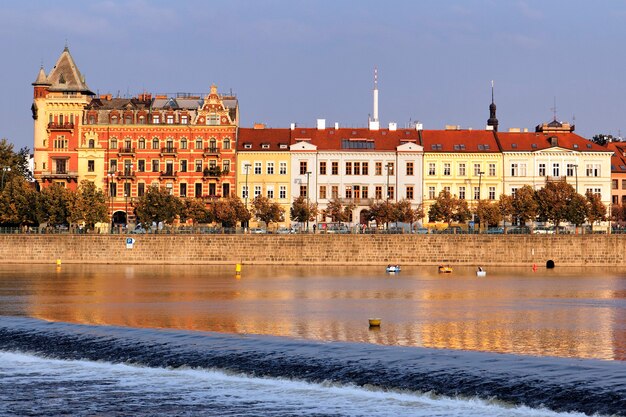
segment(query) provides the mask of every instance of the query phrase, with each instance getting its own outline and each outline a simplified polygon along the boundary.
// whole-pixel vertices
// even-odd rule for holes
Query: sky
[[[511,128],[530,128],[553,119],[576,123],[576,132],[588,138],[596,134],[626,135],[626,82],[626,52],[626,0],[526,0],[414,0],[235,0],[221,1],[101,0],[81,1],[59,0],[25,0],[0,2],[0,91],[0,138],[8,138],[17,148],[33,146],[32,85],[42,64],[48,74],[66,45],[93,92],[131,97],[145,91],[155,94],[208,93],[211,84],[217,84],[219,92],[238,95],[242,128],[261,122],[270,127],[315,126],[318,118],[347,127],[365,127],[372,110],[373,71],[378,67],[379,115],[382,127],[394,121],[402,128],[417,120],[427,129],[442,129],[449,124],[483,130],[488,119],[492,79],[501,131]]]

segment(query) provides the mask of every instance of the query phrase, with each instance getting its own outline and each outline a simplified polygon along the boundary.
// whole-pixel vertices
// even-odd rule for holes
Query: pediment
[[[290,150],[293,151],[315,151],[317,150],[317,146],[305,141],[301,141],[294,144],[290,145]]]
[[[408,142],[403,144],[396,147],[397,151],[408,152],[423,152],[423,147],[420,145],[416,143],[410,142]]]
[[[534,153],[538,154],[563,153],[573,153],[577,152],[577,151],[557,146],[549,148],[547,148],[535,151]]]

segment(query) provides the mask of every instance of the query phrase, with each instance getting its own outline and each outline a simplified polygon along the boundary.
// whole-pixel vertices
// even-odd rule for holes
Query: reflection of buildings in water
[[[380,288],[378,278],[351,281],[338,287],[298,269],[294,274],[276,267],[270,284],[244,266],[243,276],[236,280],[233,275],[234,266],[182,268],[176,266],[108,267],[65,267],[51,278],[48,270],[33,282],[33,293],[28,305],[29,315],[48,320],[94,324],[274,335],[332,341],[351,341],[395,345],[518,353],[625,360],[626,335],[614,329],[624,329],[624,318],[619,324],[613,307],[602,303],[601,299],[623,299],[624,295],[609,291],[590,290],[588,308],[580,298],[575,303],[584,307],[571,308],[567,299],[581,296],[561,290],[558,297],[548,292],[518,302],[513,295],[479,290],[463,281],[436,281],[431,288]],[[370,330],[367,321],[370,316],[381,316],[384,322],[379,330]],[[487,299],[496,301],[485,307]]]

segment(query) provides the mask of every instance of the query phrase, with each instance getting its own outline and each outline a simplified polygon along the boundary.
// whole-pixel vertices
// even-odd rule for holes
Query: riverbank
[[[558,266],[626,266],[626,235],[319,235],[313,235],[53,235],[0,235],[0,254],[5,264],[55,263],[84,264],[208,264],[309,265],[382,265],[391,263],[405,265],[435,265],[443,263],[454,265],[479,265],[525,266],[535,264],[542,267],[550,259]]]

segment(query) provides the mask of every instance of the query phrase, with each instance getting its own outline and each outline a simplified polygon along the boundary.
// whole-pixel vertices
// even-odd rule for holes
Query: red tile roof
[[[598,145],[574,133],[568,132],[560,133],[524,132],[498,132],[497,136],[503,152],[512,151],[536,151],[551,148],[557,146],[561,148],[578,151],[607,151],[607,148]],[[557,140],[553,143],[553,138]]]
[[[289,151],[291,129],[283,128],[260,129],[246,128],[240,128],[238,136],[237,147],[237,151]],[[280,145],[287,145],[281,149]],[[263,145],[270,145],[264,148]]]
[[[611,173],[626,173],[626,143],[618,142],[611,142],[607,144],[607,150],[615,152],[614,153],[611,158]]]
[[[496,153],[500,152],[498,144],[494,136],[494,132],[485,130],[424,130],[422,133],[423,144],[425,153],[439,152],[492,153]]]

